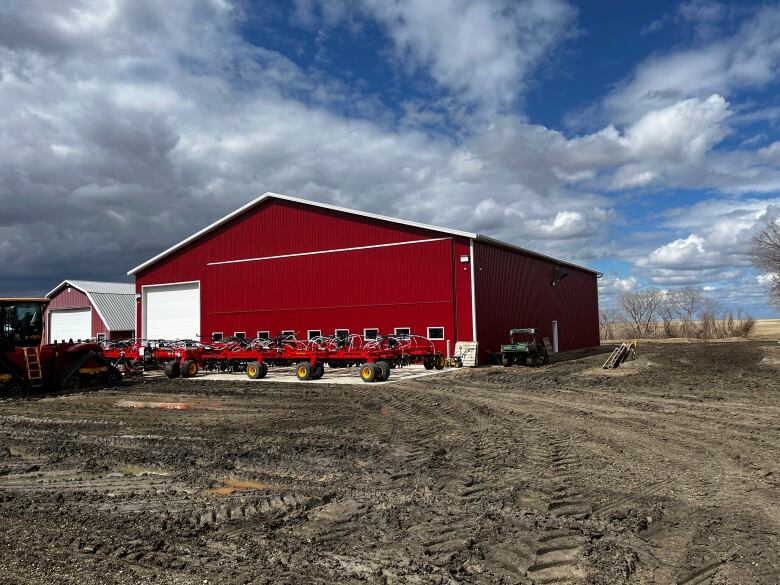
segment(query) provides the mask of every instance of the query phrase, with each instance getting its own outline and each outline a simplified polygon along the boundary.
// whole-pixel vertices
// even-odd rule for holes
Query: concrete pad
[[[266,377],[258,380],[249,379],[245,373],[202,372],[193,378],[187,379],[192,381],[205,380],[213,380],[259,382],[272,382],[318,384],[340,384],[344,385],[357,384],[365,384],[359,376],[359,367],[337,368],[325,367],[325,373],[321,379],[302,382],[296,377],[294,366],[271,366]],[[452,368],[446,368],[442,370],[427,370],[421,365],[413,365],[400,368],[391,368],[389,380],[382,382],[375,382],[371,384],[388,384],[399,381],[441,374],[452,370]]]

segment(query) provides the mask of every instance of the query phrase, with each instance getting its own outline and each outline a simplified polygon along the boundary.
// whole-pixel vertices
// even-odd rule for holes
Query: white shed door
[[[84,309],[72,309],[50,310],[50,329],[49,338],[51,342],[66,342],[70,340],[85,340],[92,337],[91,318],[91,309],[88,308]]]
[[[145,338],[154,340],[159,339],[169,340],[184,339],[199,340],[200,326],[200,295],[198,282],[181,284],[154,286],[143,289],[144,334]]]

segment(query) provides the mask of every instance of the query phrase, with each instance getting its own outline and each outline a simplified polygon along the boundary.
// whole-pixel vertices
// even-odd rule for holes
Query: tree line
[[[602,339],[615,339],[624,337],[641,338],[669,338],[682,337],[708,339],[749,336],[755,328],[755,319],[741,310],[723,309],[706,296],[702,288],[686,287],[675,290],[663,290],[652,288],[631,292],[626,292],[620,295],[616,307],[600,310],[600,327]]]

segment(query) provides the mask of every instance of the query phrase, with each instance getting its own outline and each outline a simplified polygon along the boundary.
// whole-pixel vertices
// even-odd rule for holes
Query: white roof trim
[[[51,298],[51,295],[56,292],[66,284],[70,285],[71,286],[68,280],[64,280],[58,285],[50,291],[44,296],[47,298]],[[76,288],[78,287],[74,287],[72,288]],[[77,289],[80,290],[82,289]]]
[[[394,223],[473,239],[477,234],[419,223],[332,205],[275,193],[267,192],[213,223],[136,267],[126,273],[132,275],[197,239],[216,228],[224,224],[248,210],[266,200],[273,199],[283,200],[331,210]]]
[[[133,275],[201,237],[206,234],[266,200],[275,199],[292,202],[383,221],[476,240],[513,250],[564,265],[596,274],[600,277],[601,273],[592,269],[526,249],[479,234],[424,224],[357,210],[270,192],[267,192],[253,200],[150,259],[127,272],[128,275]]]

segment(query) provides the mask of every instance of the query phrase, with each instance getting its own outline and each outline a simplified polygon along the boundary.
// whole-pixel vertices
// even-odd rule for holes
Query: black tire
[[[504,367],[508,367],[511,366],[513,361],[511,356],[502,353],[501,358],[501,363]]]
[[[376,362],[376,367],[378,368],[379,372],[376,378],[376,381],[385,381],[389,378],[390,374],[390,366],[387,362],[383,361],[378,361],[380,362]]]
[[[58,385],[61,392],[66,393],[70,393],[78,391],[80,381],[78,375],[74,374],[60,381]]]
[[[163,370],[166,376],[170,379],[174,379],[180,377],[180,364],[178,360],[172,360],[165,363],[163,367]]]
[[[296,365],[296,375],[300,381],[307,381],[312,379],[313,369],[309,362],[301,362]]]
[[[106,387],[113,388],[121,385],[123,380],[123,376],[117,369],[113,367],[109,367],[104,380],[104,384]]]
[[[378,371],[376,364],[372,363],[364,363],[360,369],[360,376],[363,381],[368,383],[376,380]]]
[[[525,362],[528,367],[535,367],[536,365],[536,359],[532,356],[530,356],[526,358]]]
[[[199,366],[195,360],[186,360],[180,368],[180,373],[182,378],[188,378],[195,377],[199,370]]]
[[[445,366],[445,359],[443,355],[437,355],[434,361],[434,365],[435,369],[440,370],[442,370]]]
[[[430,370],[433,369],[434,365],[432,359],[426,357],[423,361],[423,365],[426,370]]]
[[[322,378],[324,374],[324,364],[320,362],[317,362],[314,367],[312,374],[312,379],[317,380]]]
[[[267,366],[263,363],[253,361],[248,363],[245,370],[248,378],[251,379],[260,379],[264,377],[267,372]]]

